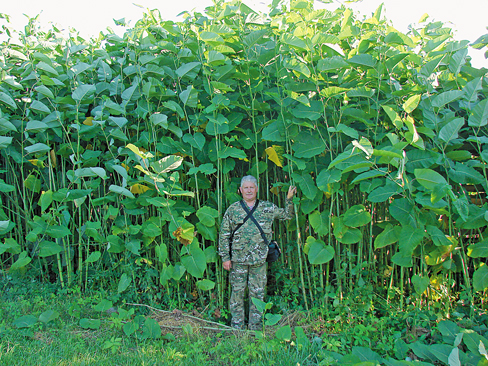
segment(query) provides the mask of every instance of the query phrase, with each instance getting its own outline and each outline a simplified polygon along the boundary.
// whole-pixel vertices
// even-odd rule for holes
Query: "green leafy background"
[[[250,173],[260,177],[259,197],[283,205],[289,183],[299,186],[295,216],[291,222],[276,224],[275,235],[283,247],[283,255],[276,266],[275,285],[295,284],[279,291],[300,291],[303,306],[369,284],[389,302],[397,294],[423,296],[432,304],[462,290],[475,302],[474,292],[488,288],[486,229],[488,222],[486,198],[488,149],[488,115],[486,70],[470,67],[467,41],[454,40],[452,30],[441,23],[425,20],[406,35],[393,28],[382,15],[382,6],[368,19],[358,20],[350,9],[314,10],[311,1],[301,0],[287,6],[275,0],[268,15],[261,15],[237,1],[218,1],[203,14],[196,13],[179,23],[164,20],[158,10],[150,11],[122,36],[103,34],[97,39],[85,40],[78,36],[64,37],[54,28],[44,33],[31,21],[21,33],[1,44],[0,125],[1,180],[0,253],[4,270],[22,271],[66,286],[77,282],[83,287],[111,286],[120,293],[151,294],[212,291],[223,304],[227,280],[216,255],[219,221],[228,205],[237,200],[240,177]],[[487,47],[480,37],[477,48]]]

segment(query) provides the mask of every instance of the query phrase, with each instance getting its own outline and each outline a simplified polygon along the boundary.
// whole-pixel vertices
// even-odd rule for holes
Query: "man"
[[[248,325],[249,329],[256,330],[260,328],[262,316],[251,300],[252,297],[263,300],[266,283],[267,265],[266,260],[268,248],[264,241],[256,224],[250,219],[242,224],[247,214],[240,202],[235,202],[227,210],[224,215],[221,226],[219,242],[219,253],[222,258],[224,270],[230,271],[230,280],[232,291],[229,306],[232,318],[231,325],[236,328],[241,329],[245,328],[244,294],[247,286],[249,289],[249,318]],[[253,216],[259,224],[264,232],[268,241],[272,241],[272,224],[274,219],[289,220],[293,215],[293,204],[292,199],[296,193],[296,187],[290,186],[287,195],[286,208],[282,209],[270,202],[260,200],[254,212]],[[256,199],[258,190],[256,177],[248,175],[242,178],[239,190],[250,212],[257,203]],[[229,240],[234,232],[232,244]]]

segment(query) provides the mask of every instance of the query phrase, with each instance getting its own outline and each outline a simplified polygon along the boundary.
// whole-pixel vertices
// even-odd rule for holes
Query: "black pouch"
[[[281,253],[281,250],[278,244],[275,240],[272,240],[268,245],[268,252],[267,256],[266,261],[270,263],[273,262],[277,261]]]

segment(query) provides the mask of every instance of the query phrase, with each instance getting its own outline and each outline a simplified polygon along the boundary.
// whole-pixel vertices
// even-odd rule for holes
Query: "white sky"
[[[28,18],[40,14],[39,21],[43,24],[53,23],[63,28],[73,27],[85,38],[97,35],[100,31],[104,31],[109,26],[121,35],[123,31],[122,27],[115,26],[113,19],[125,18],[132,25],[141,18],[145,9],[159,9],[164,19],[178,20],[177,15],[186,10],[190,11],[195,10],[202,12],[208,6],[213,4],[212,0],[69,0],[21,0],[13,1],[1,0],[0,13],[8,14],[11,18],[11,27],[20,31],[27,23]],[[383,3],[386,18],[392,21],[394,27],[405,33],[409,24],[416,23],[425,12],[434,20],[442,21],[455,30],[455,38],[460,40],[466,39],[472,42],[482,35],[488,33],[488,0],[364,0],[357,4],[347,4],[362,15],[368,17]],[[484,59],[483,52],[470,49],[469,53],[473,58],[473,66],[488,68],[488,60]],[[272,0],[244,0],[252,9],[265,11]],[[333,4],[325,5],[317,2],[316,7],[323,7],[332,10],[345,0],[334,0]],[[0,19],[0,25],[6,24],[4,20]],[[143,8],[139,7],[133,4],[140,4]],[[0,42],[4,38],[0,34]]]

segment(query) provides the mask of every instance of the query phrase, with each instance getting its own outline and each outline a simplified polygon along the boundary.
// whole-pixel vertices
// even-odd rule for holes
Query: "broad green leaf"
[[[206,141],[205,137],[202,133],[198,132],[192,135],[190,134],[185,134],[183,137],[183,141],[189,144],[193,147],[201,151],[203,151],[204,146]]]
[[[22,249],[20,245],[15,239],[11,238],[6,238],[3,243],[1,241],[0,244],[0,255],[6,252],[13,254],[17,254],[21,253],[21,249]]]
[[[51,149],[48,145],[41,143],[36,143],[32,145],[24,148],[24,149],[28,154],[41,153],[45,153],[51,150]]]
[[[355,228],[351,228],[343,224],[342,218],[335,219],[335,217],[332,221],[334,229],[333,233],[335,237],[340,243],[345,244],[353,244],[359,242],[362,238],[362,233],[359,229]]]
[[[483,258],[488,257],[488,238],[486,238],[481,241],[477,243],[469,245],[467,253],[469,257],[476,258]]]
[[[31,315],[25,315],[15,319],[12,323],[12,325],[19,329],[24,328],[29,328],[36,324],[38,320],[35,316]]]
[[[39,320],[44,323],[46,324],[56,319],[60,316],[60,313],[54,310],[46,310],[48,311],[44,311],[39,317]]]
[[[188,172],[188,174],[197,174],[198,172],[202,173],[206,175],[212,174],[218,171],[212,163],[205,163],[207,164],[202,164],[197,167],[195,167],[191,168]]]
[[[12,143],[13,137],[10,137],[0,136],[0,149],[3,149],[8,147]]]
[[[30,109],[40,112],[48,114],[51,113],[51,110],[43,103],[37,100],[33,100],[30,106]]]
[[[459,356],[459,349],[458,347],[454,347],[450,353],[448,357],[447,364],[450,366],[461,366],[461,364]]]
[[[417,275],[413,275],[415,276],[412,276],[411,280],[414,286],[414,288],[417,294],[420,295],[425,292],[430,283],[430,281],[428,277],[424,277]]]
[[[388,223],[383,231],[376,237],[374,241],[374,245],[375,249],[379,249],[389,245],[393,244],[398,241],[401,230],[401,226],[394,226]]]
[[[203,279],[196,282],[196,286],[201,290],[206,291],[212,290],[215,286],[215,282],[212,281],[207,279]]]
[[[43,71],[47,73],[55,76],[59,76],[58,72],[50,65],[48,63],[41,61],[36,66]]]
[[[449,355],[450,355],[455,348],[458,349],[457,347],[453,347],[452,345],[442,344],[432,344],[429,349],[432,354],[440,361],[444,364],[448,364]],[[449,366],[455,366],[450,364],[449,364]]]
[[[457,118],[451,121],[442,128],[439,133],[439,139],[446,143],[450,142],[452,140],[457,138],[459,130],[463,127],[465,122],[463,118]]]
[[[414,207],[412,203],[405,198],[400,198],[398,199],[394,199],[392,203],[390,204],[389,209],[390,214],[403,225],[409,225],[415,227],[416,225],[415,217],[413,213]]]
[[[199,222],[196,225],[196,227],[198,232],[204,239],[212,241],[216,241],[218,236],[217,232],[217,228],[215,226],[211,227],[207,227]]]
[[[58,239],[71,235],[71,232],[66,226],[62,225],[52,225],[47,228],[46,233],[46,234],[55,239]]]
[[[350,227],[359,227],[367,224],[371,222],[371,214],[366,209],[363,205],[356,205],[349,208],[345,213],[343,219],[344,224]]]
[[[86,84],[82,84],[76,88],[72,94],[72,98],[80,103],[84,100],[88,99],[89,98],[96,92],[96,87],[93,85]]]
[[[191,79],[195,78],[201,66],[201,62],[188,62],[190,63],[185,63],[176,70],[176,74],[181,78],[186,75],[188,75]],[[210,32],[205,32],[208,33]]]
[[[54,242],[46,240],[43,240],[39,245],[40,250],[39,253],[39,257],[43,258],[44,257],[48,257],[62,252],[63,251],[63,247],[62,247],[58,244]]]
[[[17,106],[13,98],[8,94],[4,92],[0,92],[0,102],[2,102],[6,104],[14,109],[17,109]]]
[[[148,237],[157,237],[161,235],[162,233],[162,231],[160,227],[153,222],[146,222],[142,225],[142,229],[141,230],[144,235]]]
[[[88,263],[93,263],[98,261],[99,260],[101,256],[101,252],[100,251],[96,251],[91,253],[90,254],[86,260],[84,261]]]
[[[104,312],[108,310],[113,307],[113,305],[112,301],[106,299],[102,299],[98,304],[93,307],[94,310],[100,312]]]
[[[306,64],[302,62],[300,62],[295,59],[290,59],[292,60],[285,60],[284,65],[286,68],[297,72],[308,78],[309,78],[311,74],[310,70]]]
[[[463,334],[463,342],[470,352],[471,352],[478,355],[479,351],[480,342],[484,344],[485,350],[487,346],[488,348],[488,339],[472,330],[473,329],[461,329],[461,333]]]
[[[156,339],[160,338],[162,333],[161,328],[156,319],[150,318],[151,317],[146,317],[143,328],[142,338],[145,339],[149,338],[152,339]]]
[[[335,252],[334,248],[325,244],[322,240],[316,240],[310,246],[308,254],[308,258],[310,263],[316,265],[323,264],[328,262],[334,258]]]
[[[452,55],[449,61],[449,69],[453,74],[457,76],[461,70],[462,66],[464,66],[466,62],[466,57],[468,54],[468,50],[469,49],[465,48],[458,51]]]
[[[328,58],[320,59],[317,64],[317,68],[320,72],[324,72],[328,71],[333,70],[335,71],[345,67],[349,67],[349,64],[345,61],[343,57],[338,56],[334,56]]]
[[[411,38],[404,34],[395,30],[396,31],[391,31],[384,39],[385,42],[389,44],[404,45],[405,45],[414,49],[415,45]]]
[[[110,185],[108,190],[117,194],[120,194],[127,197],[134,198],[135,198],[133,194],[127,189],[116,185]]]
[[[129,121],[128,120],[127,118],[123,117],[117,117],[111,116],[108,118],[108,122],[109,120],[111,126],[118,127],[121,129],[125,127]]]
[[[154,155],[148,152],[148,153],[143,152],[140,148],[132,144],[127,144],[126,147],[127,148],[129,149],[137,155],[142,158],[145,159],[153,158],[154,156]]]
[[[289,342],[291,339],[292,335],[292,331],[290,325],[285,325],[278,329],[275,334],[275,337],[280,340],[283,341]]]
[[[464,95],[464,91],[455,90],[451,90],[442,93],[433,97],[432,102],[432,106],[435,107],[440,108],[460,98]]]
[[[48,124],[38,121],[34,120],[28,122],[25,128],[26,131],[33,133],[43,132],[49,128]]]
[[[101,324],[101,320],[99,319],[94,319],[82,318],[79,323],[81,328],[88,329],[96,330],[100,328]]]
[[[28,256],[26,251],[25,251],[21,253],[15,262],[11,265],[10,270],[11,271],[15,271],[20,269],[26,266],[30,263],[32,259]]]
[[[415,228],[411,226],[406,225],[401,228],[399,239],[399,245],[400,251],[412,254],[415,249],[422,241],[425,235],[424,230]]]
[[[468,121],[468,125],[471,127],[480,127],[484,126],[488,124],[488,99],[484,99],[484,100],[478,103],[472,110],[472,114],[469,116]]]
[[[97,176],[103,179],[107,179],[107,175],[105,169],[98,167],[92,167],[88,168],[84,168],[76,169],[74,173],[77,178],[97,177]]]
[[[218,34],[213,32],[205,31],[204,31],[199,34],[199,35],[202,41],[203,41],[207,43],[213,44],[215,45],[224,43],[224,39]]]
[[[126,336],[128,337],[134,333],[140,328],[140,324],[134,321],[132,321],[125,323],[123,326],[123,330]]]
[[[362,361],[366,363],[369,362],[374,361],[374,364],[379,364],[383,363],[383,359],[375,352],[370,349],[371,348],[357,346],[353,346],[352,350],[352,354],[358,357]]]
[[[318,211],[314,211],[313,213],[309,215],[309,221],[313,228],[315,232],[319,235],[327,235],[329,231],[329,217],[328,212],[325,211],[321,213]]]
[[[268,326],[273,326],[275,325],[281,320],[282,316],[281,314],[276,314],[266,313],[265,316],[265,325]]]
[[[377,188],[370,192],[367,198],[369,202],[377,203],[386,201],[386,200],[400,192],[401,188],[397,183],[387,180],[385,185]]]
[[[474,272],[473,277],[473,287],[475,291],[482,291],[488,288],[488,266],[486,265],[482,265]]]
[[[301,39],[295,36],[291,33],[284,33],[281,38],[281,42],[282,42],[299,50],[307,50],[308,48],[305,42]]]
[[[41,189],[42,184],[40,179],[38,178],[37,178],[35,174],[30,174],[24,181],[24,186],[28,189],[34,192],[38,193],[42,190]]]
[[[356,55],[347,60],[347,62],[356,66],[365,66],[369,68],[374,68],[376,65],[376,61],[371,54],[360,54],[360,55]]]
[[[123,273],[119,281],[117,291],[119,294],[123,292],[128,288],[132,281],[132,278],[130,277],[125,273]]]
[[[450,179],[457,183],[466,184],[482,184],[485,179],[482,174],[472,167],[465,164],[456,163],[454,167],[448,171],[448,175]]]
[[[139,87],[138,83],[136,83],[126,89],[122,92],[121,96],[124,101],[129,101],[134,100],[138,98],[140,94],[138,92],[138,87]]]
[[[463,99],[467,101],[468,102],[477,102],[479,93],[482,89],[482,80],[479,76],[478,78],[475,78],[467,83],[466,84],[463,89],[464,94]]]
[[[201,278],[206,268],[206,258],[204,253],[202,249],[198,247],[198,244],[190,244],[190,250],[189,255],[186,255],[181,258],[182,263],[188,273],[197,278]]]
[[[434,190],[438,185],[447,185],[447,182],[443,176],[435,171],[431,169],[415,169],[414,174],[417,181],[424,187],[430,190]]]
[[[163,243],[160,244],[162,245],[156,245],[155,248],[156,259],[161,263],[165,263],[168,257],[168,252],[167,245]]]
[[[426,226],[426,230],[433,242],[436,246],[448,246],[452,244],[452,243],[440,229],[434,226],[430,225]]]
[[[35,86],[35,90],[39,93],[49,98],[54,99],[54,96],[50,89],[43,85],[41,85],[36,87]]]
[[[194,85],[189,85],[185,90],[181,92],[179,96],[184,105],[189,107],[192,108],[196,108],[198,103],[198,91],[192,86]]]
[[[212,208],[207,206],[202,206],[196,213],[197,216],[202,224],[208,227],[214,227],[216,223],[216,219],[217,219],[219,215],[218,211]]]
[[[318,191],[318,190],[310,174],[306,173],[302,175],[297,174],[299,173],[294,173],[293,172],[292,177],[298,184],[302,193],[309,199],[312,200],[314,199]]]

